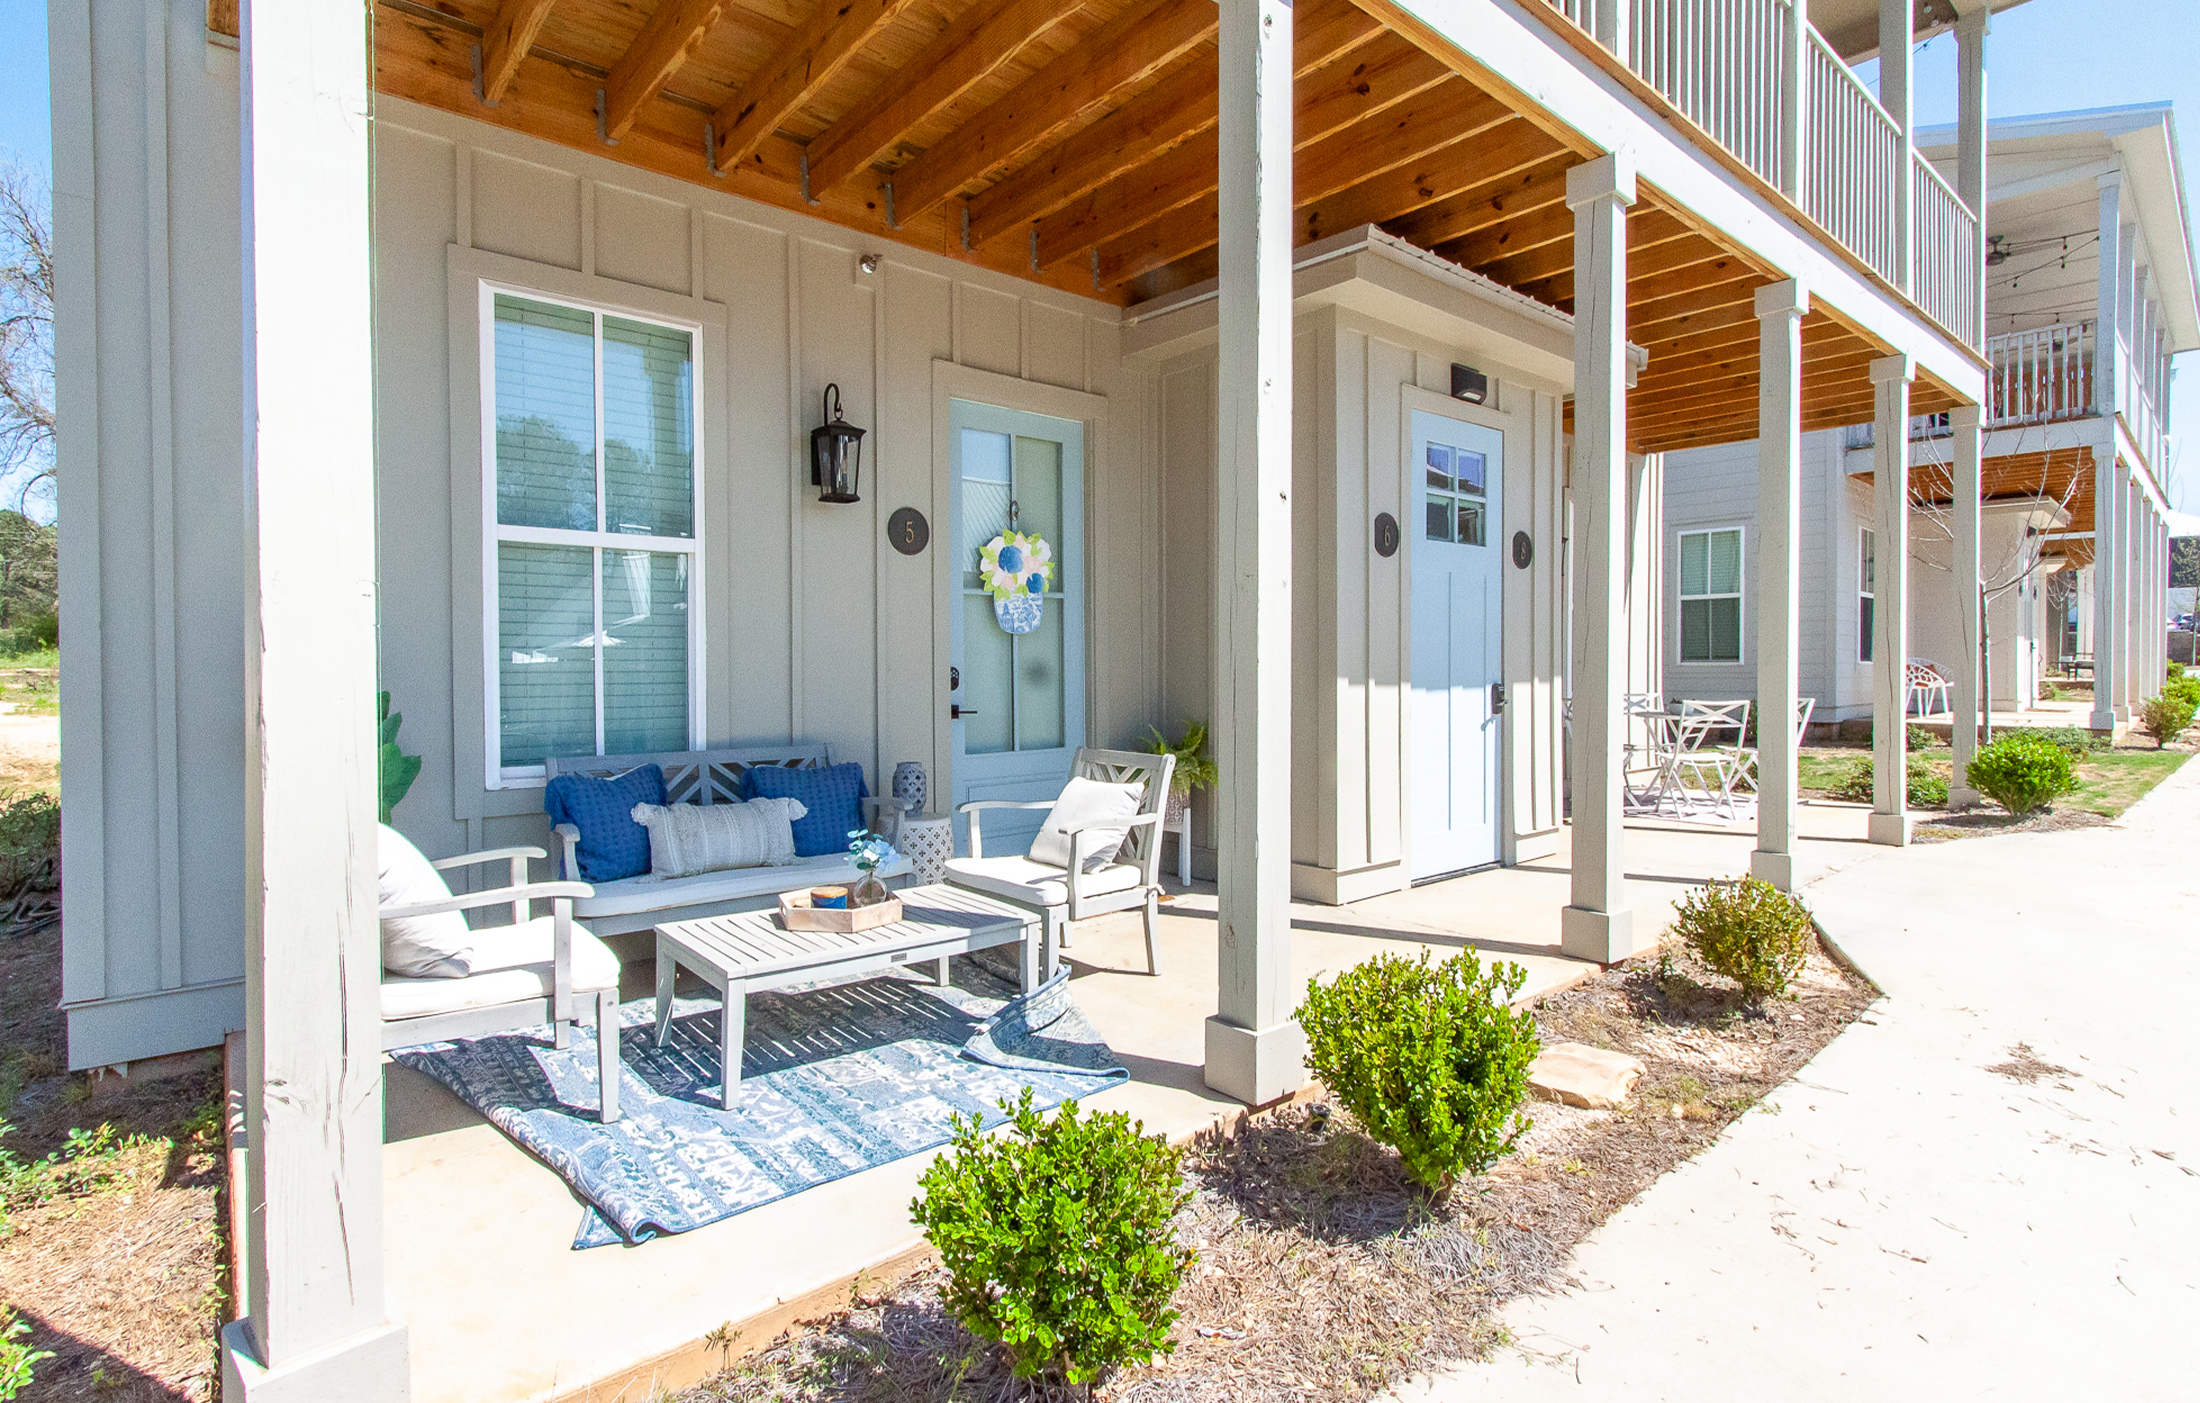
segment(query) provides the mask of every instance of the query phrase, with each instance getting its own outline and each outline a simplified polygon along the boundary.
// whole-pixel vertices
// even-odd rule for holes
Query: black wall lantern
[[[812,483],[819,488],[819,500],[824,503],[847,504],[858,502],[861,444],[865,431],[848,424],[843,419],[838,384],[829,384],[822,397],[826,421],[811,432]]]

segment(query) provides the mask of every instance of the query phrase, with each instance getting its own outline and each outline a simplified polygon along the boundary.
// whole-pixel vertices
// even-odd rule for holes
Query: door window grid
[[[540,780],[547,755],[685,748],[693,742],[691,719],[699,713],[699,565],[694,332],[527,294],[496,291],[483,297],[491,366],[487,391],[486,637],[492,641],[486,707],[492,786]]]
[[[1057,750],[1067,747],[1065,621],[1070,569],[1062,512],[1063,482],[1062,445],[1047,439],[965,427],[959,431],[964,655],[961,672],[965,754],[992,754]],[[975,566],[981,547],[1008,529],[1037,534],[1054,548],[1053,570],[1042,596],[1045,611],[1040,626],[1030,634],[1010,635],[1001,629]]]
[[[1876,546],[1875,531],[1864,527],[1860,532],[1858,608],[1858,661],[1869,664],[1874,660],[1875,640],[1875,600]]]
[[[1742,602],[1741,567],[1742,531],[1738,528],[1683,532],[1680,537],[1680,659],[1685,662],[1740,662],[1742,658],[1741,636]]]
[[[1487,543],[1486,457],[1482,453],[1431,442],[1425,448],[1426,497],[1424,531],[1427,539],[1481,547]]]

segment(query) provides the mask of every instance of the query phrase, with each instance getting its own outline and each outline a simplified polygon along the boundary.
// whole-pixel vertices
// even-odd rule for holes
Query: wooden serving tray
[[[853,908],[817,908],[812,906],[808,892],[782,893],[779,897],[779,916],[784,927],[791,931],[819,931],[839,933],[852,933],[903,920],[903,905],[897,896],[881,903]]]

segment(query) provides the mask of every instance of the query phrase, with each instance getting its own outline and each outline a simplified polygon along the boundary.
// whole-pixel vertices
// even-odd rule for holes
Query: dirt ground
[[[1733,990],[1683,956],[1662,974],[1654,957],[1635,960],[1533,1007],[1544,1041],[1575,1040],[1640,1056],[1647,1069],[1626,1109],[1611,1113],[1534,1102],[1519,1150],[1436,1205],[1408,1181],[1394,1153],[1365,1139],[1344,1115],[1314,1102],[1249,1119],[1233,1137],[1212,1137],[1190,1147],[1185,1168],[1195,1195],[1177,1230],[1199,1255],[1176,1298],[1175,1352],[1106,1380],[1091,1396],[1112,1403],[1361,1399],[1444,1360],[1479,1356],[1501,1339],[1493,1314],[1507,1298],[1563,1280],[1572,1246],[1666,1171],[1694,1154],[1866,1010],[1874,992],[1817,951],[1790,999],[1748,1009]],[[780,1340],[677,1398],[677,1403],[821,1403],[825,1400],[982,1400],[1033,1397],[940,1307],[940,1272],[927,1267],[896,1283],[862,1283],[848,1308]]]
[[[94,1083],[65,1071],[62,1019],[58,1011],[60,929],[56,924],[20,939],[0,932],[0,1118],[11,1123],[0,1145],[18,1166],[61,1153],[65,1175],[33,1188],[14,1175],[0,1223],[0,1304],[30,1325],[23,1343],[55,1355],[36,1364],[35,1381],[23,1398],[63,1403],[204,1403],[218,1393],[214,1334],[224,1307],[219,1070],[211,1061],[157,1081]],[[70,1153],[70,1131],[98,1137],[102,1126],[110,1130],[98,1149]]]

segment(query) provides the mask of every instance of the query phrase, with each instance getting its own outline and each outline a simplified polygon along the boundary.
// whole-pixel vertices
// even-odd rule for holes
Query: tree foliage
[[[53,477],[54,417],[53,352],[54,271],[49,192],[34,176],[19,167],[0,170],[0,475],[13,479],[25,472],[17,502],[20,509],[42,485],[49,490]]]

